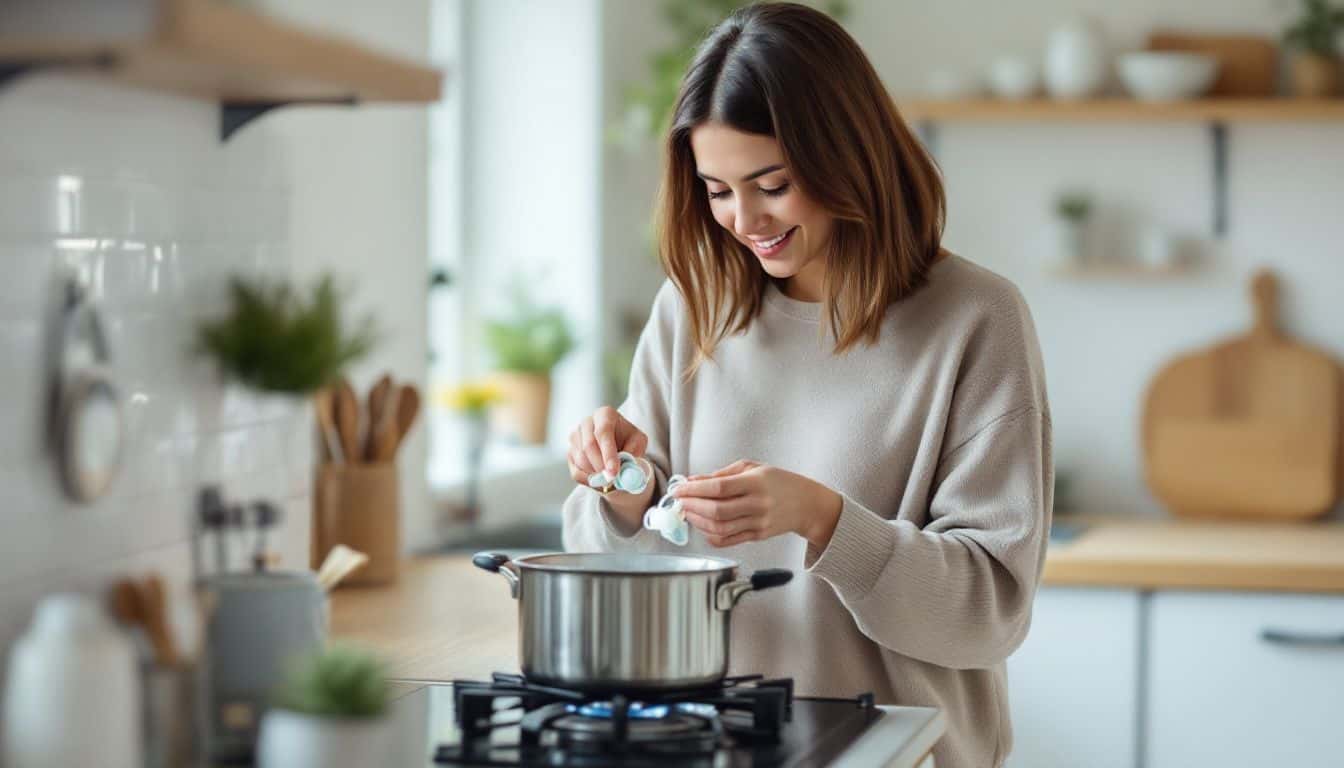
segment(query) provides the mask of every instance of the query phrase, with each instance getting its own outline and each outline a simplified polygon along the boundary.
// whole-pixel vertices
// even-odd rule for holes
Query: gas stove
[[[414,710],[418,720],[428,714],[431,766],[579,766],[583,768],[722,768],[920,765],[943,730],[943,716],[934,709],[876,706],[871,695],[840,699],[795,696],[791,679],[768,680],[758,676],[732,677],[713,688],[654,694],[610,693],[598,696],[529,682],[520,676],[496,673],[490,681],[460,681],[423,685],[399,701],[400,708]]]

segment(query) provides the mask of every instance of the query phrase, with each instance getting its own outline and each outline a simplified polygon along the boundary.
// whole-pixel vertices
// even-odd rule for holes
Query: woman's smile
[[[778,255],[787,247],[798,227],[794,226],[779,235],[763,238],[748,237],[747,240],[749,245],[758,256],[769,259]]]

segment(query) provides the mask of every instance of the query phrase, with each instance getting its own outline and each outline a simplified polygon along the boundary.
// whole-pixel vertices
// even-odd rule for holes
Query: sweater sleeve
[[[666,282],[656,297],[651,315],[637,343],[632,365],[627,398],[617,411],[648,436],[648,445],[645,456],[655,470],[653,500],[661,496],[670,473],[669,449],[672,349],[675,330],[676,294],[671,282]],[[614,524],[612,507],[599,491],[577,485],[563,504],[563,544],[567,551],[601,552],[606,551],[651,551],[659,545],[658,533],[641,528],[627,537]]]
[[[985,668],[1005,660],[1024,639],[1030,622],[1031,605],[1043,563],[1053,500],[1052,434],[1048,411],[1025,405],[993,421],[941,458],[929,507],[929,522],[922,528],[907,520],[889,520],[842,493],[842,510],[831,540],[823,552],[808,548],[804,567],[830,584],[866,636],[897,653],[948,668]]]

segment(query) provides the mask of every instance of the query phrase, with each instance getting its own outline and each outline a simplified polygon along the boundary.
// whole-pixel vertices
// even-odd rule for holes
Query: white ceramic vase
[[[1058,26],[1050,33],[1045,54],[1044,77],[1047,89],[1052,97],[1060,99],[1079,99],[1097,95],[1106,85],[1109,70],[1106,46],[1098,25],[1084,17],[1076,17]]]
[[[256,755],[258,768],[363,768],[388,764],[391,746],[389,718],[347,718],[314,716],[276,708],[267,712],[262,721]]]

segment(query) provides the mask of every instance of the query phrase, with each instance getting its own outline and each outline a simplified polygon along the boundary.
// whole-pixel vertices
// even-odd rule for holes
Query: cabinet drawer
[[[1149,768],[1288,765],[1302,768],[1344,765],[1344,606],[1344,597],[1310,595],[1161,592],[1152,597],[1148,673],[1147,752]]]
[[[1051,587],[1038,590],[1033,609],[1032,626],[1024,643],[1007,662],[1010,706],[1015,745],[1006,763],[1009,768],[1131,768],[1135,763],[1136,699],[1139,642],[1138,595],[1132,590]]]

